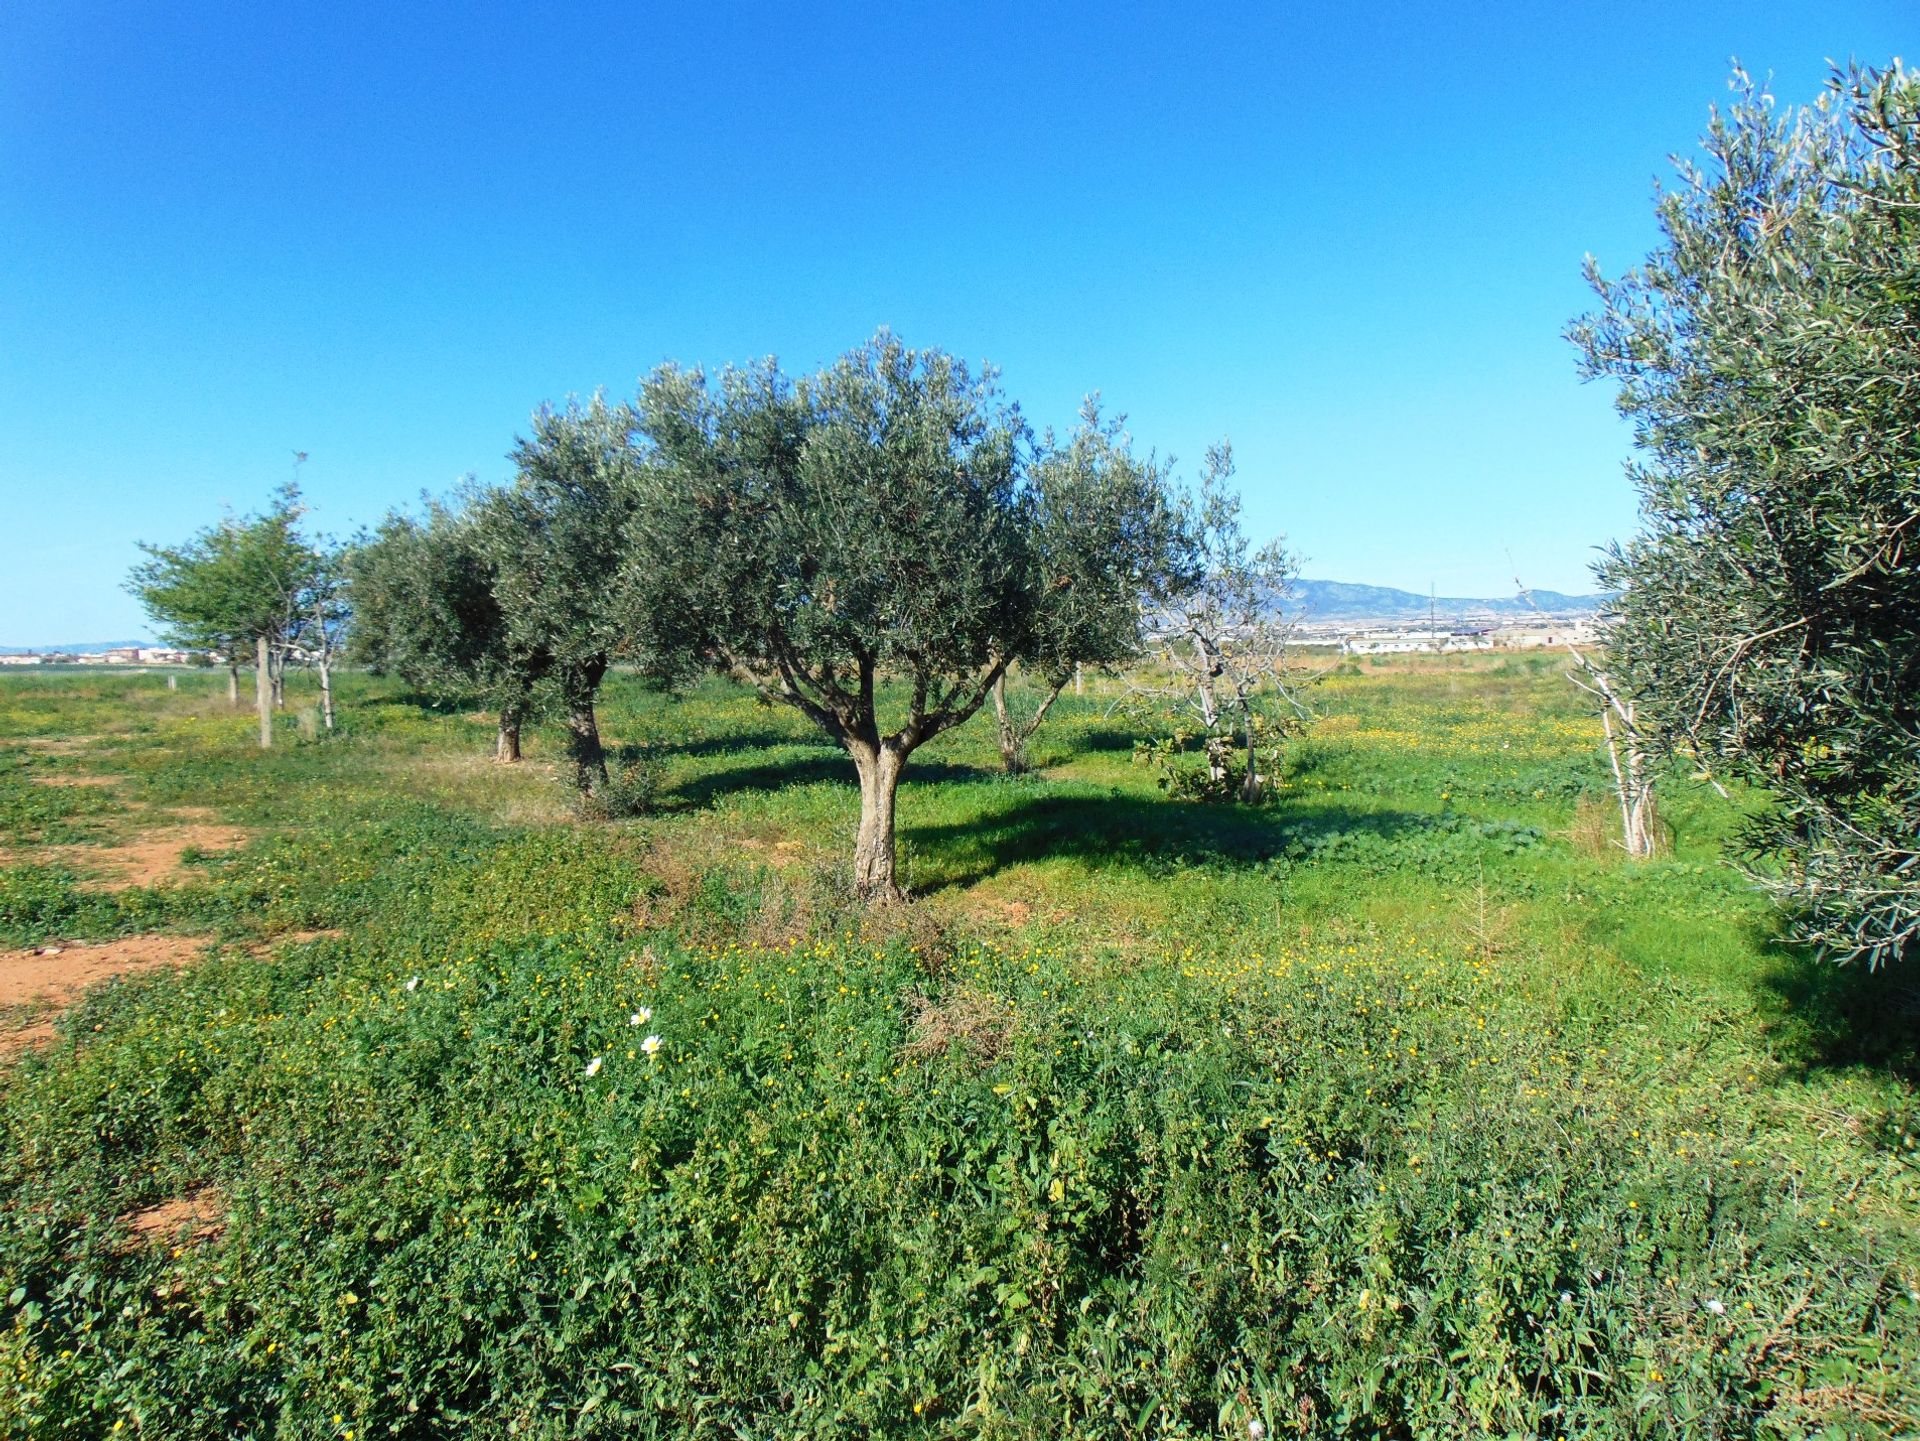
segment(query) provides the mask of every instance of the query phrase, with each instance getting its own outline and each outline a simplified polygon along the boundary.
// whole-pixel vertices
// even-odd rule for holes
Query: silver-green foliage
[[[1736,103],[1712,118],[1702,165],[1685,165],[1658,205],[1663,241],[1643,265],[1612,281],[1588,264],[1602,305],[1571,330],[1589,374],[1614,379],[1642,453],[1630,469],[1642,505],[1642,534],[1606,555],[1599,576],[1622,593],[1609,640],[1645,727],[1660,745],[1763,786],[1778,802],[1752,824],[1749,841],[1761,881],[1797,911],[1799,933],[1834,954],[1883,963],[1911,948],[1920,932],[1920,417],[1920,74],[1895,66],[1837,73],[1817,105],[1782,115],[1744,75],[1735,74]]]
[[[856,886],[867,897],[894,897],[893,804],[900,773],[915,749],[972,717],[1013,662],[1025,662],[1053,680],[1070,675],[1075,662],[1117,660],[1137,644],[1141,597],[1165,509],[1158,468],[1126,457],[1125,438],[1090,415],[1085,432],[1063,449],[1048,439],[1037,458],[1020,414],[993,381],[939,350],[912,351],[885,332],[821,372],[794,382],[769,363],[718,377],[666,367],[644,384],[639,412],[652,451],[628,563],[635,647],[666,673],[712,665],[807,715],[849,753],[861,780],[863,809],[855,860]],[[883,681],[899,680],[899,714],[885,714]]]

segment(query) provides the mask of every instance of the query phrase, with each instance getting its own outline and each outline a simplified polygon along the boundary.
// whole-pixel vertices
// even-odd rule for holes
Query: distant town
[[[1369,622],[1303,620],[1296,629],[1296,645],[1337,650],[1346,655],[1412,654],[1583,647],[1597,640],[1597,624],[1592,614],[1541,615],[1525,621],[1489,617],[1439,618],[1423,622],[1404,620]]]
[[[61,648],[42,651],[29,649],[0,652],[0,666],[24,666],[54,664],[106,665],[210,665],[221,659],[212,653],[165,647],[130,645],[113,645],[95,649]]]
[[[1394,588],[1301,578],[1291,588],[1284,607],[1294,613],[1296,644],[1354,655],[1440,653],[1582,646],[1595,641],[1597,616],[1609,597],[1602,595],[1570,595],[1544,590],[1500,598],[1474,598],[1426,595]],[[0,648],[0,665],[224,665],[221,654],[124,641]]]

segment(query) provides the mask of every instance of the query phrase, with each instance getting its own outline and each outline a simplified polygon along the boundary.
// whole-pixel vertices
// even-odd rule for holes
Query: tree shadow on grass
[[[675,786],[666,798],[668,808],[687,811],[709,809],[732,795],[823,783],[842,784],[854,795],[857,778],[852,760],[840,749],[782,737],[773,747],[790,752],[785,756],[746,760],[740,764],[704,772]],[[968,764],[930,758],[913,760],[904,776],[907,786],[918,785],[999,782],[999,773]]]
[[[823,754],[844,758],[837,747],[802,733],[769,729],[692,736],[683,740],[674,739],[654,741],[622,748],[637,755],[643,752],[659,756],[696,758],[781,749],[805,748],[821,750]]]
[[[1041,793],[969,822],[902,826],[902,839],[946,873],[928,891],[969,886],[1013,865],[1065,855],[1163,877],[1194,866],[1252,867],[1282,855],[1291,843],[1345,833],[1391,838],[1425,826],[1427,819],[1413,813],[1322,807],[1297,812],[1284,808],[1253,808],[1121,794],[1098,795]]]
[[[1061,729],[1071,742],[1069,749],[1074,752],[1088,751],[1132,753],[1140,737],[1137,731],[1110,724],[1096,722],[1071,728],[1064,724]]]
[[[358,697],[352,701],[352,708],[363,712],[392,711],[397,710],[418,712],[423,715],[443,716],[480,708],[479,698],[438,696],[410,689]],[[250,704],[250,693],[243,684],[243,709]]]
[[[1770,963],[1759,984],[1779,1012],[1772,1027],[1786,1050],[1805,1070],[1869,1067],[1913,1085],[1920,1084],[1920,983],[1898,962],[1874,972],[1859,964],[1838,964],[1816,958],[1808,948],[1769,940],[1762,947]]]

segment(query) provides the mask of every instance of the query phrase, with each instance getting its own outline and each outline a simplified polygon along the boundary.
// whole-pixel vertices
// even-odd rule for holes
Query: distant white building
[[[1342,653],[1354,655],[1458,653],[1491,650],[1494,643],[1485,633],[1471,631],[1435,632],[1400,629],[1381,629],[1357,633],[1343,638],[1340,647]]]

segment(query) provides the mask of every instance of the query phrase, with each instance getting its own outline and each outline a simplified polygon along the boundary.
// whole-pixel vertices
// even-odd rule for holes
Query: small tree
[[[1066,533],[1042,539],[1035,483],[1024,455],[1025,425],[993,381],[940,351],[911,351],[885,332],[818,375],[793,385],[771,364],[724,374],[714,386],[698,373],[665,367],[642,387],[641,418],[655,450],[632,558],[637,630],[657,669],[682,674],[691,662],[717,666],[808,717],[849,753],[860,783],[861,815],[854,853],[854,887],[868,900],[896,899],[895,806],[899,778],[916,749],[973,716],[1015,659],[1070,663],[1076,627],[1059,625],[1053,610],[1079,582]],[[1137,593],[1114,587],[1115,604],[1137,616]]]
[[[621,597],[629,527],[638,497],[634,410],[596,395],[586,403],[570,402],[562,409],[544,407],[533,417],[532,434],[517,441],[512,455],[518,472],[512,485],[487,494],[475,507],[478,543],[492,574],[492,591],[504,628],[507,650],[553,680],[563,707],[577,786],[589,796],[608,780],[595,706],[598,690],[621,644],[623,620],[630,612]]]
[[[329,732],[335,728],[332,670],[343,648],[351,618],[350,589],[346,568],[348,547],[336,541],[316,541],[312,549],[313,566],[307,586],[300,598],[301,623],[298,634],[301,645],[316,672],[320,689],[322,726]]]
[[[351,549],[346,568],[355,611],[351,652],[377,672],[395,674],[423,692],[447,700],[478,695],[497,716],[496,760],[507,764],[520,760],[522,726],[531,718],[535,688],[551,666],[545,654],[515,650],[495,590],[495,572],[471,510],[456,509],[429,499],[423,520],[391,513],[372,536]]]
[[[1193,790],[1202,797],[1254,802],[1263,795],[1262,754],[1271,770],[1279,742],[1310,714],[1301,693],[1308,681],[1291,662],[1292,621],[1285,610],[1297,572],[1296,559],[1276,540],[1256,548],[1240,528],[1240,499],[1231,486],[1233,465],[1230,447],[1224,443],[1208,449],[1198,492],[1185,498],[1182,514],[1184,583],[1177,584],[1154,618],[1162,680],[1134,687],[1167,708],[1179,725],[1179,734],[1157,752],[1171,786],[1182,784],[1174,767],[1179,747],[1188,736],[1199,739],[1205,756],[1205,777]]]
[[[251,653],[251,638],[242,633],[233,598],[240,591],[238,523],[231,520],[202,532],[180,546],[140,545],[148,559],[133,568],[125,589],[140,601],[162,642],[190,650],[220,655],[228,670],[230,704],[238,708],[238,673],[243,657]]]
[[[1711,119],[1704,166],[1681,166],[1679,184],[1658,200],[1663,242],[1644,265],[1610,282],[1589,262],[1601,309],[1572,328],[1590,375],[1613,378],[1642,454],[1629,470],[1641,498],[1642,534],[1606,555],[1599,577],[1622,592],[1608,647],[1651,744],[1764,786],[1777,802],[1747,832],[1759,880],[1800,912],[1800,933],[1832,954],[1880,964],[1909,950],[1920,933],[1920,430],[1914,423],[1920,380],[1920,77],[1898,67],[1837,73],[1817,107],[1777,117],[1766,95],[1736,73],[1737,103]]]
[[[316,556],[297,531],[301,508],[298,491],[290,484],[276,493],[274,504],[262,515],[229,519],[174,548],[141,544],[149,559],[134,568],[127,585],[171,644],[222,649],[233,667],[248,646],[254,650],[261,747],[271,746],[275,675],[300,626],[303,598],[314,581]]]
[[[1597,703],[1616,799],[1621,814],[1621,847],[1632,859],[1650,859],[1657,850],[1658,823],[1655,778],[1648,754],[1648,741],[1638,721],[1635,703],[1595,656],[1567,637],[1562,641],[1574,664],[1567,678]],[[1516,576],[1518,594],[1535,613],[1541,612],[1530,588]]]

